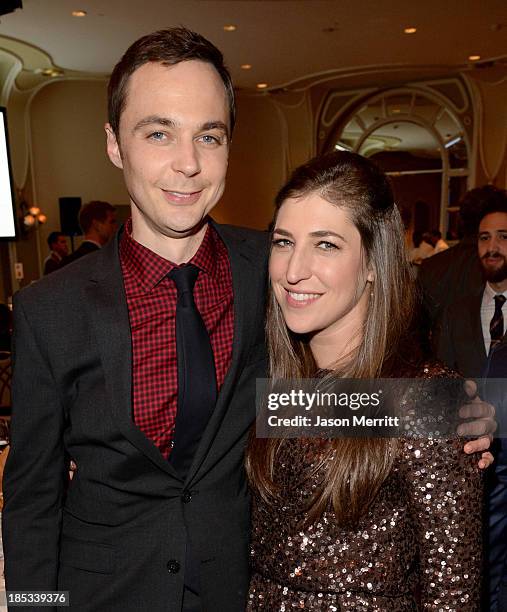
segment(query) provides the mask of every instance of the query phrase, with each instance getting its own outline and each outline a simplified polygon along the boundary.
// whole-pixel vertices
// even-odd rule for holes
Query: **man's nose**
[[[196,145],[193,141],[181,140],[172,147],[173,158],[171,164],[174,171],[181,173],[188,177],[198,174],[201,170],[199,156]]]

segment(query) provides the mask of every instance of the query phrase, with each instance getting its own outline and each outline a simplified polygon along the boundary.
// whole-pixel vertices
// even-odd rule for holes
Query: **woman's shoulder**
[[[442,378],[461,379],[462,377],[459,373],[445,365],[443,362],[432,358],[412,358],[403,356],[399,356],[396,360],[391,363],[389,370],[389,377],[398,378],[430,379],[437,378]]]

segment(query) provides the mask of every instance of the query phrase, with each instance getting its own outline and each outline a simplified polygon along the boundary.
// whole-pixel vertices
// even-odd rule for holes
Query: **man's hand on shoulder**
[[[462,419],[470,419],[460,424],[457,429],[458,435],[464,437],[476,437],[476,439],[468,441],[464,446],[465,453],[470,454],[482,452],[481,458],[478,464],[479,468],[484,469],[488,467],[493,463],[494,459],[491,453],[487,452],[491,444],[493,434],[497,428],[497,423],[495,419],[495,410],[494,406],[482,400],[477,394],[477,386],[475,382],[471,380],[467,380],[464,385],[464,389],[470,400],[460,408],[459,414]]]

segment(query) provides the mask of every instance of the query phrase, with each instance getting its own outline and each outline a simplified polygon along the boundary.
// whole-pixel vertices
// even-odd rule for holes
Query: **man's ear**
[[[119,145],[116,136],[109,123],[106,123],[104,127],[105,127],[106,137],[106,145],[107,153],[112,163],[118,168],[123,169],[123,164]]]

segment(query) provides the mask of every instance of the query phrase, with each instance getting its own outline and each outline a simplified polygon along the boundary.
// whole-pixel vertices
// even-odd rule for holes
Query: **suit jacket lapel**
[[[264,320],[264,311],[266,268],[266,261],[264,253],[259,253],[258,244],[253,244],[246,239],[238,236],[234,229],[227,226],[221,226],[211,222],[224,242],[228,250],[232,276],[234,297],[234,332],[232,358],[230,367],[220,391],[215,409],[203,436],[187,478],[187,482],[192,479],[205,460],[209,461],[211,456],[210,449],[226,413],[233,393],[236,381],[242,370],[243,366],[252,346],[253,338],[255,338],[260,314],[262,324]]]
[[[175,477],[179,478],[176,472],[162,456],[156,447],[139,429],[133,422],[132,413],[132,347],[129,318],[118,252],[118,233],[116,238],[101,251],[95,272],[90,278],[85,290],[85,303],[90,310],[90,319],[100,353],[109,397],[108,404],[121,433],[140,451],[149,457],[156,465]]]
[[[482,329],[481,309],[484,286],[481,291],[470,298],[470,307],[468,310],[470,318],[471,338],[470,347],[474,347],[473,350],[477,360],[477,371],[481,371],[486,361],[487,357],[485,346],[484,337]]]

